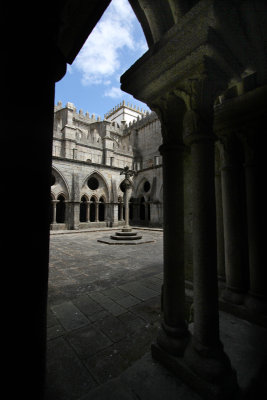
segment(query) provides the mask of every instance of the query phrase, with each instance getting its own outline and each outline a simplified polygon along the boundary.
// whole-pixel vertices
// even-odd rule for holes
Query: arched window
[[[145,199],[143,196],[140,200],[140,207],[139,214],[140,220],[145,220]]]
[[[149,182],[150,181],[145,181],[144,186],[143,184],[143,189],[146,193],[150,190],[151,186]]]
[[[95,222],[96,218],[96,203],[95,205],[96,200],[95,197],[91,197],[90,202],[91,200],[90,207],[90,222]]]
[[[147,209],[147,218],[149,222],[151,218],[150,215],[151,215],[150,208],[150,197],[148,198]]]
[[[103,197],[102,196],[99,200],[99,221],[104,221],[105,219],[105,201]]]
[[[89,178],[87,184],[89,188],[89,189],[94,190],[98,189],[99,185],[99,182],[97,178],[93,176]]]
[[[82,196],[80,206],[80,222],[87,222],[86,218],[87,204],[87,200],[86,196]]]
[[[59,223],[64,223],[65,221],[65,197],[63,195],[59,195],[57,199],[58,201],[57,205],[56,206],[56,222]]]

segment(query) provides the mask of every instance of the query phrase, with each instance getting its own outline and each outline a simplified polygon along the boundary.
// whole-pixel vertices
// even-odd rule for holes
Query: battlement
[[[100,116],[96,117],[94,113],[90,115],[88,111],[84,113],[81,108],[78,112],[74,104],[68,101],[64,107],[61,101],[58,101],[54,108],[54,113],[63,110],[71,110],[73,113],[73,117],[75,120],[82,121],[90,123],[100,122],[106,120],[120,110],[124,108],[134,112],[137,116],[136,117],[136,121],[130,122],[124,122],[124,128],[128,128],[133,126],[141,121],[146,120],[148,116],[154,114],[146,110],[141,109],[135,105],[127,103],[127,105],[124,100],[110,111],[104,115],[104,120],[101,120]],[[115,129],[115,123],[114,126]]]
[[[135,105],[134,105],[127,103],[127,105],[123,99],[122,103],[121,103],[114,107],[114,108],[104,115],[104,119],[108,119],[109,118],[119,110],[123,108],[126,108],[137,113],[141,116],[146,114],[146,111],[141,108],[141,109]]]
[[[99,122],[101,121],[101,117],[99,115],[96,119],[95,113],[90,116],[89,112],[87,110],[84,114],[82,109],[78,110],[80,111],[78,113],[77,110],[74,104],[70,102],[67,102],[64,108],[62,105],[62,101],[58,101],[57,105],[55,105],[54,110],[56,112],[65,109],[72,110],[74,114],[74,118],[88,122]]]
[[[146,114],[141,116],[141,118],[137,116],[137,120],[129,123],[128,125],[126,124],[125,128],[125,132],[127,133],[131,131],[133,129],[141,128],[142,127],[153,122],[153,121],[158,119],[157,114],[154,112],[148,112],[147,110]]]

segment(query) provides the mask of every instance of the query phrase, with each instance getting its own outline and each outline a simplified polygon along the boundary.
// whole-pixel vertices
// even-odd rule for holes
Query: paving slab
[[[113,379],[122,373],[129,366],[129,362],[122,357],[116,349],[114,345],[108,348],[103,350],[95,355],[90,357],[84,361],[86,366],[98,384],[102,384],[109,380]]]
[[[133,296],[129,295],[127,296],[126,296],[116,300],[116,302],[125,308],[129,308],[141,302],[141,300]]]
[[[127,326],[120,320],[112,315],[108,315],[108,316],[101,320],[102,321],[98,321],[93,325],[96,327],[104,333],[107,337],[114,342],[118,342],[119,341],[127,336]]]
[[[89,396],[82,398],[82,400],[150,400],[161,400],[166,399],[171,400],[175,400],[179,399],[184,400],[201,400],[201,398],[192,390],[185,385],[177,378],[176,378],[163,367],[154,361],[149,353],[148,353],[126,370],[118,377],[91,391]]]
[[[51,309],[60,322],[67,331],[71,330],[76,329],[89,323],[89,321],[85,316],[71,301],[67,301],[62,303],[58,305],[52,306]]]
[[[103,307],[98,303],[94,301],[86,294],[83,295],[73,300],[73,302],[83,314],[89,317],[97,312],[99,312],[103,310]]]
[[[157,295],[157,292],[144,286],[138,282],[130,282],[132,283],[127,283],[123,285],[119,286],[119,288],[132,295],[136,297],[141,300],[146,300],[153,297]]]
[[[125,292],[116,287],[112,287],[114,288],[104,290],[102,293],[103,294],[108,297],[115,301],[124,297],[125,297]]]
[[[96,381],[85,367],[71,347],[66,342],[62,337],[48,342],[47,350],[47,378],[45,400],[74,400],[79,399],[87,393],[93,388],[97,386]]]
[[[90,356],[95,354],[101,350],[110,346],[112,342],[109,337],[102,332],[95,326],[95,325],[91,324],[84,327],[75,330],[68,334],[66,338],[71,345],[82,360]]]

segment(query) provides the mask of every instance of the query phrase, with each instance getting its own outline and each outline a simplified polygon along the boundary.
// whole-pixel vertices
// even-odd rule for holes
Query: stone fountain
[[[132,244],[137,244],[154,242],[154,239],[149,237],[143,238],[143,236],[138,232],[133,231],[133,230],[129,224],[129,198],[130,190],[133,185],[130,177],[134,176],[137,172],[130,170],[128,166],[127,166],[119,173],[125,175],[125,179],[122,181],[121,185],[125,188],[124,193],[125,220],[125,224],[120,231],[116,232],[108,238],[98,239],[98,241],[103,243],[110,244],[125,244],[123,245]]]
[[[118,240],[122,241],[129,240],[138,240],[142,239],[142,235],[138,233],[133,231],[129,224],[129,197],[130,190],[132,187],[132,182],[130,179],[131,176],[135,175],[134,171],[130,170],[128,166],[127,166],[119,173],[125,175],[125,179],[123,180],[121,185],[125,188],[124,194],[124,198],[125,216],[125,224],[121,230],[121,231],[115,233],[115,235],[111,235],[110,238],[114,240]]]

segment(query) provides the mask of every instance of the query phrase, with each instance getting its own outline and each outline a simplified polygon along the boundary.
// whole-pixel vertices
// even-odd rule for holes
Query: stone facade
[[[51,229],[80,229],[104,226],[118,226],[123,224],[123,192],[120,186],[123,179],[119,172],[126,166],[136,171],[131,194],[130,219],[132,224],[162,226],[162,173],[161,156],[158,149],[162,141],[160,121],[154,112],[149,113],[127,104],[124,101],[104,116],[104,120],[96,119],[94,115],[84,114],[81,109],[78,113],[73,103],[67,103],[63,108],[60,101],[55,107],[54,116],[52,178],[51,187]],[[91,185],[92,177],[96,185]]]

